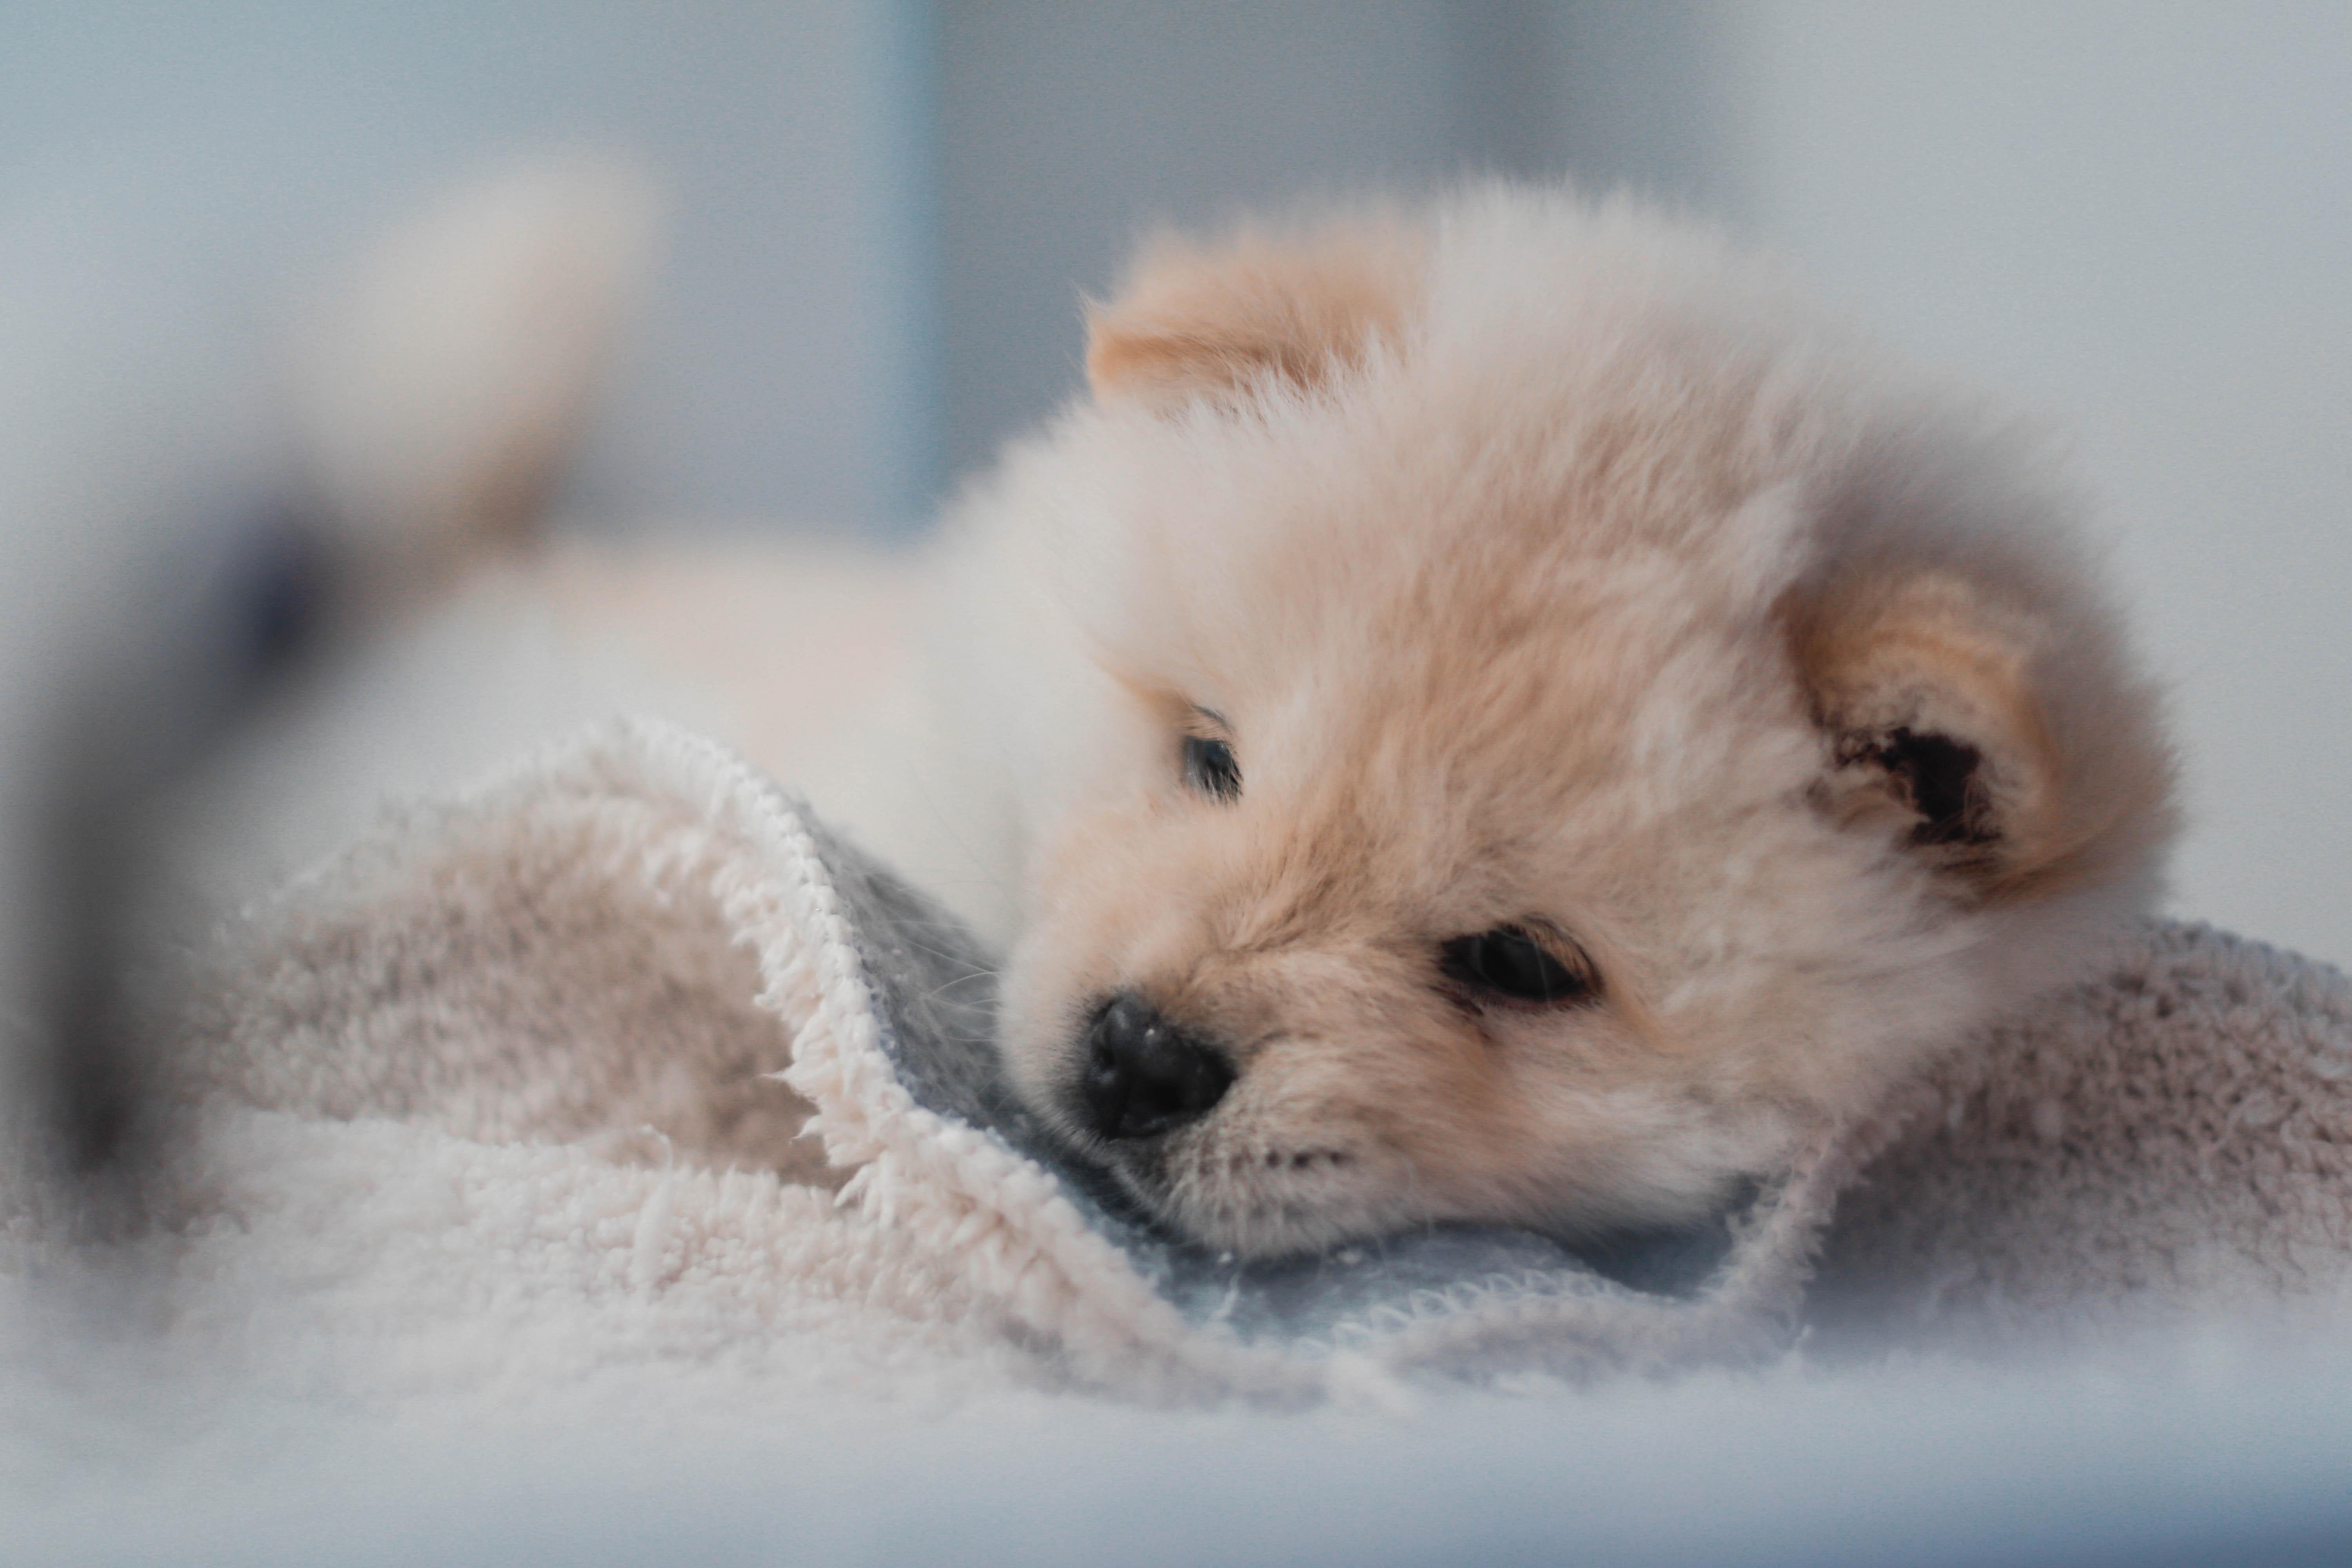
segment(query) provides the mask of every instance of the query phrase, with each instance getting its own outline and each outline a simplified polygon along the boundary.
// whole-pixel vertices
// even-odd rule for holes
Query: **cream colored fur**
[[[735,737],[824,810],[1009,947],[1003,1049],[1031,1102],[1181,1230],[1242,1253],[1283,1253],[1433,1220],[1510,1221],[1574,1232],[1692,1220],[1998,1018],[2086,970],[2108,931],[2151,903],[2174,814],[2159,714],[2077,537],[2074,504],[2031,430],[1900,364],[1713,233],[1630,203],[1491,185],[1434,206],[1147,247],[1121,293],[1090,311],[1092,389],[954,507],[935,555],[929,685],[917,700],[889,653],[834,672],[871,712],[859,726],[781,724],[739,690]],[[1153,1138],[1097,1137],[1081,1103],[1089,1022],[1115,994],[1138,995],[1232,1065],[1234,1084],[1200,1121]],[[866,603],[898,625],[922,624],[883,568],[807,554],[766,564],[793,586],[736,668],[802,672],[823,652],[821,604]],[[1596,998],[1549,1007],[1466,991],[1441,971],[1442,943],[1506,925],[1530,931],[1595,966]],[[709,599],[656,566],[669,616],[623,615],[676,665],[706,668]],[[1244,781],[1229,803],[1187,788],[1181,748],[1204,711],[1222,720]],[[610,603],[577,566],[558,598],[608,623]]]
[[[970,494],[950,520],[945,579],[956,609],[936,665],[959,784],[1005,802],[1002,876],[941,884],[1013,942],[1004,1048],[1027,1097],[1179,1228],[1239,1252],[1278,1253],[1432,1220],[1512,1221],[1577,1231],[1691,1219],[1992,1019],[2081,970],[2107,931],[2149,901],[2170,824],[2170,767],[2151,696],[2073,536],[2072,505],[2015,426],[1898,366],[1716,236],[1631,204],[1488,186],[1428,211],[1150,248],[1122,294],[1092,313],[1092,392]],[[1230,1059],[1237,1079],[1201,1121],[1157,1138],[1097,1138],[1078,1108],[1087,1020],[1115,994],[1136,994]],[[1448,984],[1439,945],[1506,924],[1549,932],[1589,954],[1601,979],[1597,1001],[1544,1007]],[[1230,803],[1186,788],[1181,731],[1203,710],[1229,727],[1244,787]]]

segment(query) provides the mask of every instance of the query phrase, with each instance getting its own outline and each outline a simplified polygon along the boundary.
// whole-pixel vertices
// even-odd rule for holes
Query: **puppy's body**
[[[1212,1244],[1263,1255],[1428,1221],[1505,1221],[1573,1232],[1690,1219],[2000,1011],[2076,973],[2104,931],[2149,899],[2171,814],[2154,704],[2064,530],[2066,507],[2011,431],[1899,372],[1716,239],[1631,207],[1489,188],[1431,213],[1154,251],[1092,326],[1092,395],[1006,459],[950,521],[935,703],[954,761],[926,793],[974,802],[952,856],[919,871],[1014,943],[1005,989],[1007,1063],[1025,1097],[1174,1226]]]

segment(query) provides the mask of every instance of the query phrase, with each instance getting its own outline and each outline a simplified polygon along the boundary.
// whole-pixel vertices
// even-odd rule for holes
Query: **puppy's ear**
[[[1835,815],[1851,823],[1880,822],[1972,902],[2000,902],[2056,892],[2097,879],[2161,839],[2169,823],[2169,759],[2154,731],[2151,698],[2040,613],[1949,572],[1864,574],[1802,596],[1790,616],[1792,651],[1831,753],[1822,795]]]
[[[1366,217],[1295,237],[1245,229],[1212,247],[1199,247],[1166,236],[1146,246],[1113,301],[1088,305],[1087,374],[1097,398],[1133,398],[1159,407],[1239,395],[1273,378],[1308,389],[1360,361],[1374,341],[1394,336],[1419,287],[1423,241],[1407,225],[1387,217]]]

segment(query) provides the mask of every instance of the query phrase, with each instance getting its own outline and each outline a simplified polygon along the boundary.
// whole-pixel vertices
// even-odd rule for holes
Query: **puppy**
[[[957,843],[1003,847],[1002,876],[939,868],[930,876],[1012,941],[1002,1050],[1021,1095],[1176,1231],[1242,1256],[1281,1255],[1430,1222],[1506,1222],[1571,1236],[1693,1221],[1996,1016],[2081,973],[2105,930],[2147,906],[2172,823],[2172,772],[2154,698],[2070,529],[2070,502],[2018,427],[1895,366],[1716,236],[1630,204],[1492,186],[1434,206],[1146,248],[1117,298],[1091,311],[1087,396],[967,495],[951,518],[944,574],[954,599],[933,696],[973,816]]]

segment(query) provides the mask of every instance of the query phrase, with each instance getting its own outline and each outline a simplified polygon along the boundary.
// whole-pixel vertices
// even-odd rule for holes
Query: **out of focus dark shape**
[[[58,1173],[81,1190],[80,1225],[104,1236],[137,1223],[165,1131],[147,1089],[156,1073],[154,1028],[130,980],[143,962],[139,918],[155,821],[177,786],[235,737],[239,725],[315,651],[329,612],[334,573],[331,552],[317,525],[281,505],[265,503],[257,518],[218,542],[227,547],[179,604],[136,607],[141,618],[171,633],[115,668],[75,671],[46,726],[26,808],[32,853],[27,896],[40,950],[32,1026],[35,1083],[47,1086],[48,1139]]]
[[[17,1043],[5,1084],[46,1192],[73,1233],[109,1238],[142,1229],[169,1178],[173,1097],[162,1092],[181,964],[162,933],[158,893],[177,800],[261,715],[309,700],[309,667],[350,657],[446,589],[474,561],[528,542],[571,454],[651,254],[652,205],[638,176],[604,160],[541,158],[462,191],[373,247],[314,314],[229,332],[164,259],[85,267],[54,245],[0,282],[0,346],[16,349],[0,414],[14,416],[0,443],[0,978]]]

